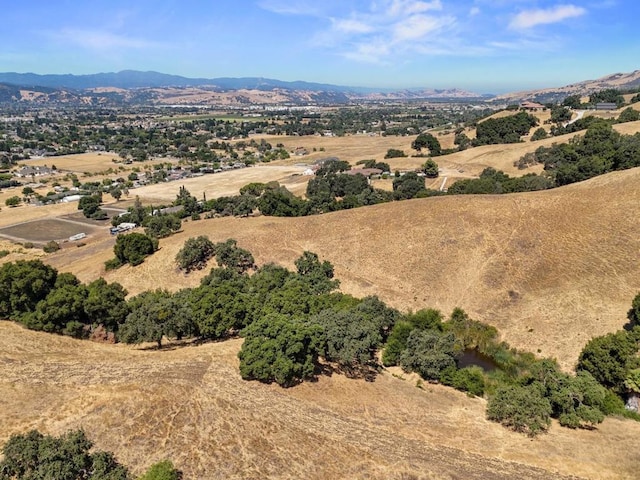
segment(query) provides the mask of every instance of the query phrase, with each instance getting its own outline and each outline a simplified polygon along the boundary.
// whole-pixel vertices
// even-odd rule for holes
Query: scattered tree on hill
[[[444,334],[431,330],[426,331],[416,329],[410,333],[406,343],[406,347],[400,356],[400,363],[405,371],[418,373],[423,378],[429,380],[438,380],[441,374],[445,369],[456,366],[456,359],[455,338],[453,334]]]
[[[612,333],[600,337],[596,337],[589,341],[580,354],[578,362],[577,369],[587,371],[601,384],[619,394],[624,393],[624,382],[628,377],[631,370],[640,366],[637,356],[638,350],[638,340],[634,332],[621,331]]]
[[[164,238],[180,230],[181,226],[181,219],[175,215],[171,214],[159,214],[155,215],[150,215],[145,217],[141,225],[145,227],[145,234],[150,237],[160,238]]]
[[[107,217],[107,214],[100,207],[102,201],[101,194],[92,195],[86,196],[81,197],[78,204],[78,210],[82,210],[83,213],[86,218],[97,219],[99,220]]]
[[[589,103],[594,105],[598,103],[615,103],[618,108],[622,107],[625,103],[624,98],[619,90],[611,88],[592,93],[589,98]]]
[[[423,164],[422,168],[422,172],[429,178],[437,178],[439,174],[439,169],[438,165],[435,161],[431,159],[427,159],[425,163]]]
[[[572,116],[572,112],[567,108],[563,106],[553,106],[551,109],[550,121],[554,123],[560,123],[565,122],[571,120]]]
[[[394,179],[393,184],[394,198],[398,200],[415,198],[419,192],[425,190],[425,181],[423,177],[419,177],[415,172],[408,172],[403,175]]]
[[[204,268],[208,260],[214,256],[216,249],[215,245],[211,242],[207,236],[200,236],[196,237],[192,237],[185,241],[184,246],[180,250],[176,256],[176,261],[180,269],[185,270],[187,274],[192,270]]]
[[[218,265],[236,270],[240,273],[245,272],[250,269],[255,267],[255,261],[253,255],[248,251],[237,246],[237,241],[233,239],[229,239],[224,242],[220,242],[214,245],[214,252]]]
[[[141,264],[146,257],[154,253],[157,248],[157,240],[153,239],[146,235],[139,233],[130,233],[125,235],[118,235],[114,249],[115,258],[121,265],[127,263],[133,266]]]
[[[420,153],[424,147],[425,148],[428,149],[430,156],[437,156],[441,155],[441,146],[438,140],[430,133],[422,133],[417,136],[417,138],[412,142],[411,147]]]
[[[0,267],[0,318],[9,318],[18,319],[25,313],[35,311],[37,304],[44,299],[54,287],[57,279],[57,271],[39,260],[31,260],[25,261],[21,260],[14,263],[6,263]]]
[[[530,129],[538,124],[537,119],[533,116],[522,111],[514,115],[498,118],[490,118],[479,123],[476,128],[476,138],[473,142],[474,145],[482,145],[506,143],[517,143],[521,141],[521,137],[529,132]]]
[[[37,304],[35,311],[24,318],[24,322],[30,329],[41,330],[52,333],[65,333],[71,336],[79,337],[83,336],[83,329],[87,322],[84,306],[88,291],[84,285],[76,285],[68,284],[53,289],[46,297]]]
[[[573,95],[565,98],[562,104],[563,106],[575,109],[579,109],[581,106],[581,99],[580,95]]]
[[[331,174],[341,173],[351,169],[350,163],[340,160],[336,158],[332,158],[325,161],[321,166],[316,172],[316,176],[321,177]]]
[[[112,453],[103,451],[95,450],[91,452],[93,445],[82,430],[71,431],[59,437],[44,435],[35,430],[24,434],[12,435],[4,446],[2,452],[4,457],[0,464],[0,478],[20,480],[74,480],[78,479],[97,480],[125,480],[129,479],[127,469],[118,463]]]
[[[627,317],[629,321],[629,326],[632,327],[640,325],[640,293],[637,293],[632,302],[631,309],[627,312]]]
[[[622,123],[636,121],[640,120],[640,111],[634,109],[630,107],[628,107],[620,113],[618,119],[618,123]]]
[[[541,127],[537,129],[536,129],[531,138],[531,141],[536,141],[544,139],[548,137],[547,131],[543,128]]]
[[[454,144],[458,146],[459,151],[465,150],[471,146],[471,141],[465,133],[461,132],[455,135],[454,140]]]
[[[96,326],[101,324],[109,331],[113,332],[117,331],[119,325],[124,322],[129,312],[129,308],[126,301],[126,296],[128,292],[118,283],[107,283],[102,277],[86,285],[88,293],[84,306],[85,312],[89,323]]]
[[[327,293],[335,289],[339,286],[339,282],[333,279],[334,275],[333,265],[327,261],[320,262],[319,258],[317,254],[309,251],[304,251],[302,255],[294,262],[298,273],[303,279],[311,285],[313,291],[319,294],[323,293]]]

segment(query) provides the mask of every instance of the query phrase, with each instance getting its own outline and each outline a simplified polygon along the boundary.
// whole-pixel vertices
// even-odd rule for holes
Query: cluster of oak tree
[[[13,434],[1,450],[3,458],[0,462],[0,480],[129,480],[133,478],[126,466],[119,463],[112,453],[95,449],[83,430],[70,431],[58,437],[43,434],[34,429],[26,434]],[[180,480],[183,474],[174,467],[171,461],[165,460],[152,465],[138,480]]]

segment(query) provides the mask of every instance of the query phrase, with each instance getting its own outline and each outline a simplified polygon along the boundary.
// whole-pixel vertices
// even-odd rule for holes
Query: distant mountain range
[[[398,91],[359,87],[342,86],[301,81],[291,82],[258,77],[231,78],[227,77],[209,79],[203,78],[191,78],[154,72],[126,70],[115,73],[101,73],[89,75],[42,75],[30,73],[0,73],[0,102],[36,102],[40,103],[57,102],[89,104],[119,103],[192,104],[263,104],[290,103],[345,104],[353,101],[370,100],[452,99],[475,99],[489,97],[458,89],[407,89]]]
[[[590,80],[561,87],[517,92],[496,96],[479,94],[459,89],[410,89],[398,90],[355,87],[300,81],[291,82],[258,77],[230,78],[191,78],[154,72],[127,70],[115,73],[102,73],[87,75],[42,75],[30,73],[0,73],[0,103],[68,104],[91,105],[136,105],[140,104],[173,105],[222,105],[226,106],[291,104],[296,105],[320,104],[344,104],[366,101],[455,100],[492,100],[497,102],[514,103],[527,99],[541,102],[560,101],[569,95],[585,95],[607,88],[631,89],[640,86],[640,69],[630,73],[617,73],[595,80]]]

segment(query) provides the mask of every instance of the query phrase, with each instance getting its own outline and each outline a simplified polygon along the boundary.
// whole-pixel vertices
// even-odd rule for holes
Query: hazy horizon
[[[322,2],[306,0],[240,0],[232,3],[165,0],[129,2],[100,0],[86,4],[37,1],[4,7],[0,70],[6,72],[79,75],[128,70],[151,71],[193,78],[239,77],[261,77],[289,81],[303,81],[346,86],[390,89],[415,88],[457,88],[480,93],[499,93],[534,88],[557,87],[610,74],[637,70],[640,47],[634,25],[640,6],[632,1],[600,0],[576,2],[521,0],[464,0],[455,2],[444,0],[326,0]]]

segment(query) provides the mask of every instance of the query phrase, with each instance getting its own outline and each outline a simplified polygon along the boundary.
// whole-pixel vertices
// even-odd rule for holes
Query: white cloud
[[[362,21],[350,19],[333,19],[333,28],[338,31],[346,33],[350,33],[359,34],[369,33],[375,30],[375,27],[366,23]]]
[[[456,22],[452,17],[442,17],[438,18],[424,15],[414,15],[393,25],[393,43],[401,43],[407,41],[417,40],[442,29]]]
[[[540,25],[556,23],[567,19],[581,16],[587,13],[586,9],[572,5],[560,5],[547,9],[527,10],[523,11],[516,15],[510,23],[508,28],[516,30],[527,29]]]
[[[469,16],[475,16],[481,13],[481,11],[479,7],[472,7],[469,12]]]
[[[391,0],[387,8],[387,13],[394,16],[403,15],[409,15],[433,10],[438,11],[444,9],[440,0],[434,0],[429,2],[412,0]]]

